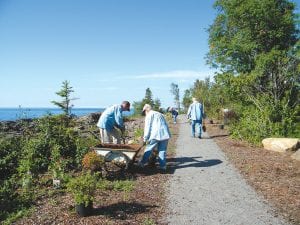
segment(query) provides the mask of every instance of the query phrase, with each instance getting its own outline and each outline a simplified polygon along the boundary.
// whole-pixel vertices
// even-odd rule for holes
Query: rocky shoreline
[[[18,136],[23,135],[26,130],[34,130],[38,123],[39,117],[34,119],[21,119],[13,121],[0,121],[0,133],[3,137],[3,135]],[[92,135],[98,137],[99,135],[98,129],[96,125],[101,115],[101,112],[91,113],[86,115],[72,118],[75,124],[74,129],[79,132],[83,136],[88,136]],[[143,128],[144,125],[143,118],[139,117],[134,118],[124,118],[125,126],[126,128],[125,139],[127,143],[130,140],[135,137],[135,132]]]

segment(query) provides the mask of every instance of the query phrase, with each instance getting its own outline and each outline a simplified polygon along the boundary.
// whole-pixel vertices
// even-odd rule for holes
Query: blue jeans
[[[172,115],[173,119],[173,122],[176,123],[177,115],[175,116],[176,115]]]
[[[157,140],[150,140],[150,141],[147,145],[143,156],[141,162],[143,165],[147,163],[152,152],[157,145],[158,150],[158,154],[159,160],[160,168],[165,169],[166,165],[166,152],[168,144],[168,140],[159,141]]]
[[[201,138],[202,128],[202,121],[200,120],[192,120],[191,124],[191,128],[192,136],[195,137],[195,133],[197,133],[199,138],[200,136]],[[197,132],[196,130],[197,127]]]

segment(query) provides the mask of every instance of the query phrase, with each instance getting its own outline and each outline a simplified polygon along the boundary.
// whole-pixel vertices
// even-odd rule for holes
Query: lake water
[[[45,115],[50,114],[61,114],[63,110],[56,108],[0,108],[0,121],[9,120],[25,119],[32,118],[38,118]],[[89,114],[95,112],[103,112],[105,108],[73,108],[71,112],[71,113],[76,115],[77,116],[81,116]]]

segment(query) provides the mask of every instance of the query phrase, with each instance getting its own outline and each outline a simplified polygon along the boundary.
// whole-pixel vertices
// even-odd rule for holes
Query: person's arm
[[[116,107],[114,111],[115,116],[115,120],[117,124],[118,127],[122,130],[124,130],[124,124],[122,114],[121,108],[120,107]]]
[[[187,116],[188,119],[190,119],[191,115],[191,104],[188,109]]]
[[[149,140],[151,132],[151,128],[152,124],[151,123],[152,119],[152,115],[150,116],[151,115],[147,116],[146,115],[145,121],[144,132],[144,136],[143,141],[146,142]]]

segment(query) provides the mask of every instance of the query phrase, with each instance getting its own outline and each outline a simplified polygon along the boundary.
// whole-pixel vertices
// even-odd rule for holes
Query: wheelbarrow
[[[108,172],[120,170],[127,170],[134,162],[139,152],[143,149],[144,145],[130,144],[100,144],[92,148],[97,154],[103,156],[105,160],[105,170]]]

